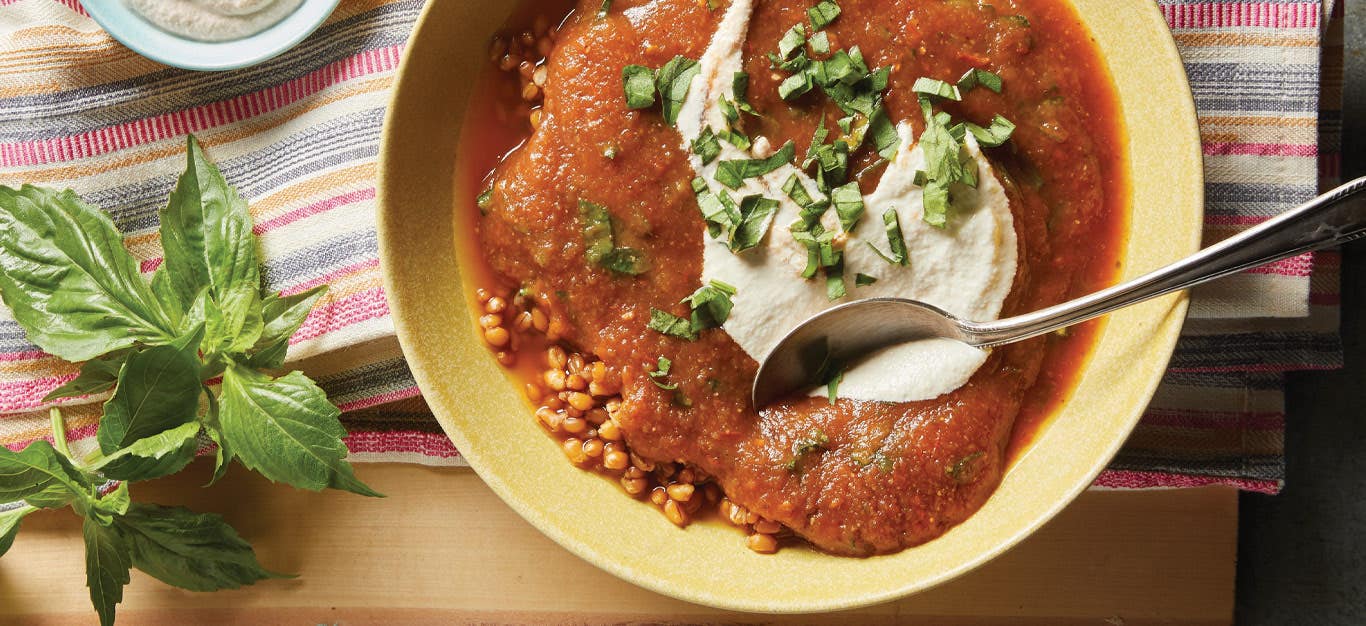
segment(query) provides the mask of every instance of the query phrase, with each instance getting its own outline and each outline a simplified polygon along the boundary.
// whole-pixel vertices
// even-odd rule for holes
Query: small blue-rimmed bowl
[[[306,0],[292,13],[277,23],[254,35],[233,41],[207,42],[185,38],[160,29],[130,8],[121,0],[82,0],[85,10],[105,31],[129,48],[148,59],[184,69],[210,71],[228,70],[251,66],[277,56],[296,45],[318,28],[335,9],[340,0]]]

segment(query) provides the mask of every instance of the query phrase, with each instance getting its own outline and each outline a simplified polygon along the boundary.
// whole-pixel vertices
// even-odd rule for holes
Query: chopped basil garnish
[[[690,341],[696,340],[697,334],[693,329],[690,321],[659,309],[651,308],[651,318],[647,328],[665,335]]]
[[[612,0],[602,0],[596,13],[596,17],[599,19],[605,18],[609,12],[612,4]]]
[[[785,100],[792,100],[801,96],[809,92],[814,88],[815,84],[814,78],[810,73],[804,72],[799,72],[789,76],[780,83],[778,89],[779,96]]]
[[[692,179],[692,187],[697,198],[700,211],[707,225],[709,234],[713,238],[720,238],[724,235],[728,241],[741,220],[739,208],[724,189],[718,194],[711,192],[707,183],[702,177]]]
[[[633,109],[642,109],[652,107],[655,102],[655,72],[647,67],[639,65],[628,65],[623,68],[622,74],[627,107]]]
[[[780,205],[778,201],[758,195],[751,195],[741,199],[740,207],[741,219],[729,244],[730,250],[736,253],[753,248],[759,245],[767,233]]]
[[[726,129],[717,134],[717,136],[741,150],[747,150],[752,146],[752,142],[744,133],[731,129]]]
[[[865,286],[869,286],[875,284],[878,280],[876,277],[862,273],[856,273],[855,278],[855,284],[860,287]]]
[[[677,117],[686,98],[693,78],[701,71],[698,62],[679,55],[673,58],[660,69],[655,77],[655,85],[660,97],[664,120],[671,126],[676,124]]]
[[[915,82],[912,87],[913,92],[924,96],[955,101],[961,101],[961,94],[958,87],[943,81],[926,77],[920,77]]]
[[[792,161],[795,154],[795,144],[789,140],[779,151],[765,159],[724,160],[719,163],[715,176],[717,181],[732,189],[736,189],[740,187],[744,179],[758,177],[771,172]]]
[[[476,200],[476,204],[481,214],[486,214],[488,209],[492,204],[492,188],[488,188],[477,196]]]
[[[674,390],[678,389],[678,383],[665,383],[660,381],[665,379],[669,375],[671,368],[671,361],[665,357],[661,356],[658,359],[656,369],[647,375],[657,387],[667,390]]]
[[[585,248],[585,258],[590,263],[620,274],[637,275],[650,269],[650,264],[642,251],[633,248],[615,247],[612,221],[609,212],[605,206],[580,198],[579,204]]]
[[[847,295],[847,290],[843,276],[843,264],[841,259],[837,264],[826,269],[826,284],[827,296],[830,301],[834,301],[842,298]]]
[[[852,232],[856,226],[858,221],[864,213],[864,202],[858,184],[854,181],[835,188],[831,191],[831,203],[839,217],[842,229],[846,232]]]
[[[807,13],[810,20],[813,32],[823,29],[836,19],[841,13],[840,8],[835,0],[822,0],[819,4],[808,9]]]
[[[693,152],[699,156],[704,166],[709,164],[718,157],[721,151],[721,147],[717,136],[712,130],[710,126],[704,126],[698,137],[691,142],[691,148]]]
[[[980,146],[989,147],[998,147],[1010,139],[1016,125],[1000,115],[995,115],[987,128],[983,128],[974,124],[967,124],[966,128],[974,137]]]
[[[895,127],[891,122],[883,108],[879,107],[869,119],[867,135],[871,137],[878,154],[881,158],[890,160],[894,157],[900,145],[901,138]]]
[[[905,266],[909,264],[909,256],[903,233],[899,221],[899,216],[894,209],[888,209],[883,215],[885,230],[889,243],[889,253],[885,254],[870,242],[866,243],[870,248],[890,264]]]
[[[812,35],[808,40],[812,53],[820,55],[828,54],[830,50],[827,32],[821,31]]]
[[[813,429],[808,436],[795,442],[792,453],[792,457],[783,465],[790,472],[795,472],[802,459],[811,453],[825,448],[829,442],[828,436],[822,431],[818,429]]]
[[[733,307],[732,297],[736,294],[736,288],[719,280],[712,280],[681,301],[688,304],[692,310],[690,328],[694,334],[698,331],[711,328],[719,328],[728,318]]]
[[[960,92],[966,92],[978,86],[984,87],[996,93],[1001,93],[1003,85],[1002,79],[998,75],[988,71],[975,68],[971,68],[957,81],[957,86]]]
[[[782,189],[786,195],[802,208],[809,208],[816,204],[815,201],[800,181],[798,175],[794,173],[785,182]]]
[[[732,79],[732,89],[734,100],[734,106],[741,111],[757,117],[761,116],[750,104],[747,99],[747,95],[749,82],[749,75],[745,72],[735,72]]]
[[[804,46],[807,40],[804,26],[801,24],[796,24],[787,31],[779,41],[778,52],[779,59],[787,60],[791,58],[793,54]]]
[[[807,168],[814,161],[816,152],[824,143],[828,135],[828,130],[825,125],[825,120],[824,115],[822,115],[815,130],[805,158],[802,164],[803,169]]]

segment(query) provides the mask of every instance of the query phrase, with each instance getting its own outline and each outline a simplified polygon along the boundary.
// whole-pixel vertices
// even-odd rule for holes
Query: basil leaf
[[[811,50],[815,54],[828,54],[830,49],[828,36],[826,32],[822,31],[812,35],[808,40]]]
[[[933,226],[941,228],[947,226],[947,214],[950,207],[950,201],[948,187],[942,180],[930,180],[923,189],[923,221]]]
[[[692,329],[692,325],[689,319],[682,318],[662,310],[651,307],[651,318],[647,326],[651,330],[673,337],[693,341],[697,339],[697,333]]]
[[[843,368],[836,369],[833,375],[829,377],[826,383],[828,400],[831,405],[835,404],[838,394],[838,388],[843,378],[845,372]]]
[[[843,298],[847,295],[847,288],[842,273],[842,267],[838,266],[838,271],[834,268],[827,268],[826,275],[826,282],[827,296],[830,301],[834,301]]]
[[[338,420],[340,411],[328,401],[325,392],[301,373],[296,372],[274,379],[232,362],[224,373],[221,396],[220,416],[223,432],[241,463],[273,481],[284,482],[298,488],[316,492],[329,487],[368,496],[380,495],[355,478],[351,465],[344,460],[347,450],[341,438],[347,433]]]
[[[127,512],[131,502],[128,490],[128,483],[119,483],[116,488],[83,507],[78,502],[77,510],[84,508],[83,514],[104,526],[109,526],[117,516]]]
[[[680,55],[673,58],[661,68],[655,76],[655,85],[660,97],[664,120],[671,126],[676,124],[677,117],[688,94],[693,78],[697,76],[701,69],[697,62]]]
[[[957,87],[944,81],[925,77],[920,77],[915,82],[912,87],[913,92],[924,96],[955,101],[961,101],[961,93]]]
[[[81,362],[140,343],[167,342],[173,335],[173,323],[137,270],[137,263],[123,246],[122,238],[107,215],[81,202],[75,192],[25,186],[18,190],[0,186],[0,295],[32,342],[47,352],[68,361]]]
[[[798,205],[803,208],[809,208],[817,204],[816,202],[800,181],[799,177],[794,172],[785,182],[782,189],[784,193]]]
[[[651,268],[643,252],[635,249],[615,247],[612,221],[610,213],[605,206],[580,198],[579,204],[585,247],[585,258],[591,264],[599,266],[621,274],[637,275]]]
[[[751,140],[744,134],[733,129],[726,129],[717,134],[719,137],[741,150],[748,150],[752,145]]]
[[[131,562],[127,545],[117,529],[102,525],[94,519],[87,517],[83,523],[83,535],[85,544],[86,582],[91,600],[100,618],[101,626],[110,626],[114,625],[116,605],[123,600],[123,587],[130,582]]]
[[[19,524],[23,518],[38,508],[28,505],[20,505],[20,506],[0,512],[0,558],[4,555],[12,545],[18,531]]]
[[[290,338],[296,333],[316,304],[328,292],[328,285],[324,284],[302,292],[288,296],[278,295],[268,295],[263,300],[262,308],[263,328],[261,336],[253,348],[248,363],[251,367],[271,369],[281,367],[286,359]]]
[[[808,9],[808,18],[810,19],[813,31],[820,30],[824,28],[834,21],[841,13],[840,6],[833,0],[823,0],[815,6]]]
[[[695,332],[705,329],[721,327],[728,318],[734,304],[730,298],[736,294],[736,288],[719,280],[711,280],[708,284],[701,287],[692,294],[681,301],[688,304],[692,310],[691,321],[691,329]]]
[[[875,284],[878,280],[876,277],[862,273],[856,273],[855,278],[855,284],[860,287],[865,286],[869,286]]]
[[[893,159],[901,143],[900,135],[882,107],[879,107],[869,119],[867,134],[872,137],[873,142],[879,156],[883,159]]]
[[[125,481],[148,480],[171,475],[180,471],[194,459],[198,449],[198,434],[201,427],[198,422],[190,422],[138,440],[106,457],[94,467],[109,479]]]
[[[601,260],[600,265],[606,269],[620,274],[631,275],[638,275],[649,270],[652,266],[641,250],[623,247],[614,249]]]
[[[740,187],[744,179],[762,176],[775,170],[792,161],[795,155],[795,143],[789,140],[780,150],[767,158],[761,159],[723,160],[718,163],[715,179],[733,190]]]
[[[612,4],[612,0],[602,0],[596,13],[596,18],[601,19],[605,18],[609,13]]]
[[[128,354],[123,351],[87,361],[83,365],[77,377],[55,389],[43,398],[43,402],[50,402],[54,400],[85,396],[104,392],[114,387],[121,367]]]
[[[647,67],[639,65],[628,65],[623,68],[622,74],[626,103],[629,109],[643,109],[651,107],[655,102],[655,72]]]
[[[216,397],[206,385],[204,389],[208,402],[208,408],[202,420],[206,435],[216,444],[217,448],[215,452],[215,465],[208,485],[212,485],[224,476],[230,463],[236,456],[223,432],[220,414],[219,403]]]
[[[982,147],[997,147],[1009,140],[1016,126],[1007,119],[999,115],[995,115],[988,128],[983,128],[974,124],[967,124],[966,128]]]
[[[266,571],[259,563],[251,546],[219,515],[195,513],[185,508],[136,503],[114,521],[130,551],[132,566],[167,584],[192,591],[214,591],[224,589],[236,589],[264,579],[289,577]]]
[[[909,265],[909,254],[899,222],[899,216],[894,209],[888,209],[883,215],[885,231],[889,241],[889,253],[885,254],[870,242],[866,242],[871,249],[889,263],[904,266]]]
[[[260,280],[255,237],[247,204],[227,182],[217,167],[206,158],[194,136],[187,136],[187,165],[170,196],[167,206],[160,211],[160,232],[168,281],[183,308],[188,309],[204,288],[208,287],[212,300],[220,307],[226,319],[245,319],[252,304],[252,299],[228,295],[246,290],[259,291]]]
[[[778,201],[758,195],[751,195],[742,199],[740,205],[741,221],[735,230],[734,234],[729,243],[729,247],[732,252],[738,253],[758,246],[766,235],[777,212],[780,205]]]
[[[862,217],[865,208],[861,192],[856,182],[850,182],[832,190],[831,201],[839,217],[842,229],[847,233],[851,233],[856,228],[858,220]]]
[[[476,198],[476,205],[482,215],[487,214],[487,210],[492,206],[492,201],[493,189],[490,187],[479,194]]]
[[[747,95],[749,83],[749,75],[745,72],[740,71],[733,74],[732,81],[732,93],[734,100],[734,106],[744,112],[757,117],[761,117],[761,114],[748,102]]]
[[[721,147],[717,136],[712,130],[710,126],[704,126],[698,137],[691,142],[691,148],[694,154],[698,155],[704,165],[709,164],[718,157],[721,151]]]
[[[799,72],[789,76],[781,82],[778,88],[778,94],[784,100],[792,100],[810,92],[815,85],[815,80],[811,73],[807,72]]]
[[[669,375],[671,368],[671,361],[665,357],[661,356],[658,359],[656,369],[647,374],[653,384],[662,389],[667,390],[674,390],[678,389],[678,383],[667,383],[659,382]]]
[[[801,166],[804,170],[815,160],[817,151],[824,143],[828,135],[828,129],[826,128],[824,115],[821,115],[816,129],[815,130],[806,155]]]
[[[0,445],[0,502],[12,502],[21,500],[41,508],[61,508],[90,491],[89,481],[73,467],[67,458],[59,454],[46,440],[36,440],[18,453]]]
[[[982,86],[996,93],[1001,93],[1003,85],[1002,80],[1000,76],[989,71],[973,68],[967,71],[957,82],[957,86],[960,92],[966,92],[978,86]]]
[[[709,235],[714,239],[724,237],[728,241],[731,237],[741,218],[738,207],[724,190],[717,194],[712,193],[706,181],[700,177],[696,177],[691,183],[698,202],[699,209],[708,228]]]
[[[804,46],[806,42],[806,35],[804,26],[801,24],[796,24],[786,31],[780,40],[778,46],[778,55],[780,59],[786,60],[791,58],[793,54]]]
[[[258,285],[241,283],[227,288],[224,293],[216,296],[209,290],[205,291],[207,298],[203,305],[213,308],[212,314],[205,316],[205,331],[202,346],[206,352],[222,354],[242,353],[251,348],[259,339],[264,329],[262,304]],[[191,323],[198,322],[196,317]]]
[[[199,374],[198,347],[202,330],[186,336],[171,345],[155,346],[129,356],[120,371],[118,385],[113,396],[104,404],[104,411],[96,435],[101,453],[111,455],[134,442],[195,421],[201,389]]]

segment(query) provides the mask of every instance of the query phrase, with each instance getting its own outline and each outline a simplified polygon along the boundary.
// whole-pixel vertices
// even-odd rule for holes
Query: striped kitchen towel
[[[70,187],[111,214],[148,273],[159,264],[156,214],[181,166],[184,133],[195,132],[250,203],[265,257],[264,278],[268,288],[293,293],[325,282],[333,287],[293,343],[291,363],[316,377],[343,411],[355,460],[438,464],[462,463],[425,406],[397,345],[380,281],[375,230],[375,171],[384,107],[405,41],[422,7],[422,0],[345,0],[321,29],[286,55],[252,68],[211,75],[171,69],[135,55],[104,34],[74,0],[0,0],[0,184],[30,183]],[[1284,371],[1338,366],[1341,357],[1337,334],[1337,255],[1325,253],[1284,262],[1201,290],[1164,384],[1130,442],[1097,484],[1112,487],[1180,486],[1217,483],[1274,492],[1283,477]],[[1321,2],[1159,0],[1187,64],[1199,111],[1206,161],[1208,234],[1211,241],[1265,219],[1315,194],[1320,145],[1318,121],[1335,119],[1320,82]],[[21,329],[0,310],[0,443],[17,448],[47,432],[43,395],[75,374],[75,367],[47,356],[27,342]],[[67,408],[77,448],[91,445],[100,407],[90,401]]]

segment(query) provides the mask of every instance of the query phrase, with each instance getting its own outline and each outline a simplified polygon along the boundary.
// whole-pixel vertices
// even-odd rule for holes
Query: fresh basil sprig
[[[312,491],[333,488],[368,496],[380,495],[357,479],[347,457],[338,410],[315,383],[298,371],[279,376],[269,372],[283,365],[289,341],[327,288],[323,286],[290,296],[262,291],[257,245],[247,205],[190,136],[187,140],[187,165],[160,214],[164,262],[147,282],[111,220],[73,193],[26,185],[17,189],[0,186],[0,297],[36,346],[65,360],[85,362],[78,377],[49,394],[48,401],[110,391],[96,435],[97,450],[88,458],[76,460],[67,447],[60,414],[53,408],[54,447],[41,439],[18,453],[0,447],[0,556],[9,548],[23,518],[37,509],[70,507],[83,518],[88,588],[102,624],[111,624],[133,566],[168,584],[196,591],[235,588],[278,575],[261,568],[250,546],[219,516],[129,501],[129,483],[170,475],[186,467],[200,448],[201,433],[218,446],[212,481],[220,478],[233,458],[269,479]],[[223,384],[217,393],[209,385],[220,376]]]

